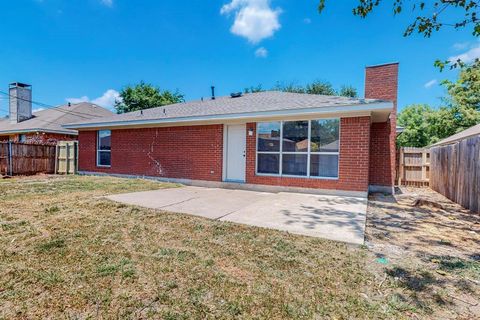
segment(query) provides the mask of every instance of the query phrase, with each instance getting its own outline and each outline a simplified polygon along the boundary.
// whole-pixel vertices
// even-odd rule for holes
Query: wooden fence
[[[432,169],[430,186],[434,190],[444,195],[451,200],[474,212],[480,212],[480,136],[476,136],[448,145],[435,147],[431,149],[431,163]]]
[[[78,141],[63,141],[57,143],[56,150],[56,154],[55,173],[66,174],[75,174],[77,171],[78,146]]]
[[[2,142],[0,145],[0,173],[3,175],[28,175],[40,173],[54,173],[55,167],[55,146],[47,145],[39,145],[31,144]]]
[[[430,170],[430,153],[428,149],[423,148],[401,147],[397,153],[397,169],[396,171],[397,175],[396,179],[398,185],[417,186],[429,186]]]
[[[6,175],[10,176],[17,175],[31,175],[41,173],[53,174],[54,173],[76,173],[77,155],[77,142],[69,142],[65,143],[59,142],[59,146],[51,145],[41,145],[21,143],[5,142],[0,142],[0,175]]]

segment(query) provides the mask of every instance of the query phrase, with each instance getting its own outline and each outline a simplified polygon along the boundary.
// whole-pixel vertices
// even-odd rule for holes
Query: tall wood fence
[[[77,142],[58,143],[58,146],[52,145],[41,145],[21,143],[5,142],[0,142],[0,175],[31,175],[41,173],[53,174],[54,173],[76,173],[77,153]]]
[[[402,147],[397,152],[397,168],[396,173],[397,175],[396,179],[398,185],[415,186],[429,186],[430,172],[430,153],[428,149],[422,148]]]
[[[431,148],[431,188],[436,191],[444,195],[451,200],[474,212],[480,212],[480,136],[476,136],[448,145],[435,147]]]

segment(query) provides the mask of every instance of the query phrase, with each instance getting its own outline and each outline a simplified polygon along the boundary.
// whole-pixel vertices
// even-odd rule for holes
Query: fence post
[[[13,176],[13,164],[12,147],[12,143],[13,142],[9,141],[8,148],[8,157],[9,175],[12,176]]]
[[[399,170],[399,174],[398,185],[401,186],[402,184],[402,180],[404,173],[404,149],[402,146],[400,149]]]
[[[423,149],[422,152],[422,180],[425,181],[426,179],[426,170],[427,158],[427,154],[425,149]]]
[[[58,160],[59,162],[58,157],[58,141],[57,144],[55,146],[55,161],[54,174],[58,174]]]

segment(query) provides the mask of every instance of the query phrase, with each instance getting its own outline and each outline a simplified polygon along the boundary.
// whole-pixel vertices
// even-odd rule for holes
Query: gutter
[[[61,125],[65,128],[70,129],[113,127],[120,127],[140,125],[173,124],[192,122],[214,121],[237,120],[254,120],[259,118],[272,117],[277,117],[297,115],[332,114],[336,113],[357,112],[390,111],[394,108],[392,102],[383,102],[381,103],[374,103],[366,105],[356,105],[314,108],[292,109],[286,110],[268,111],[245,113],[237,113],[231,114],[181,117],[158,119],[147,119],[123,120],[108,122],[95,122]]]

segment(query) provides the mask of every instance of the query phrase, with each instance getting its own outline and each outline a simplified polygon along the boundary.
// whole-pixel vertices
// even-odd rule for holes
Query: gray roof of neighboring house
[[[430,146],[430,147],[434,147],[442,145],[450,144],[473,136],[480,135],[480,124],[478,124],[458,133],[453,135],[438,142]]]
[[[173,119],[186,120],[194,118],[199,119],[208,119],[214,116],[227,116],[231,118],[235,116],[246,115],[254,113],[265,113],[279,111],[300,111],[308,109],[335,107],[362,106],[381,104],[385,107],[392,108],[393,104],[389,101],[373,99],[366,99],[319,95],[280,92],[278,91],[267,91],[255,93],[245,94],[240,97],[235,98],[229,97],[218,97],[214,100],[210,99],[200,100],[176,104],[138,111],[106,117],[97,121],[84,120],[69,124],[67,127],[76,128],[91,126],[104,126],[115,123],[125,123],[125,125],[135,123],[156,120],[171,120]]]
[[[9,118],[4,118],[0,120],[0,134],[8,134],[39,131],[44,132],[67,134],[78,134],[76,130],[67,129],[63,127],[64,124],[81,121],[92,121],[92,119],[114,115],[112,112],[104,108],[94,104],[86,102],[76,104],[59,106],[59,107],[41,110],[33,113],[33,117],[18,123],[11,123]]]

